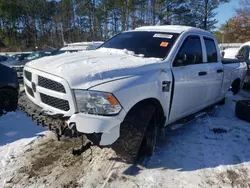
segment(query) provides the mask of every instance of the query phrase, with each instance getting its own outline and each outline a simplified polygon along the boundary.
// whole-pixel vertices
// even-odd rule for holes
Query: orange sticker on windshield
[[[167,42],[161,42],[160,45],[162,47],[167,47],[169,43]]]

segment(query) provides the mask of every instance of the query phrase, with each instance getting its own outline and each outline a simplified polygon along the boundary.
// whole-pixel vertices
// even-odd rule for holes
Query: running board
[[[207,113],[208,112],[204,112],[205,111],[192,115],[188,116],[174,123],[169,125],[168,128],[172,131],[180,128],[185,125],[187,125],[193,122],[198,118],[205,116]]]

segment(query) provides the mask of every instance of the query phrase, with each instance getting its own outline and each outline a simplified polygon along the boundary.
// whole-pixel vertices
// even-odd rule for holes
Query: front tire
[[[152,156],[154,151],[155,151],[155,147],[157,142],[157,138],[159,135],[159,127],[156,113],[155,112],[151,119],[149,125],[148,125],[144,135],[140,149],[138,154],[142,156],[144,155],[148,156]]]
[[[13,90],[15,89],[6,88],[2,88],[4,89],[0,89],[0,115],[4,113],[5,112],[15,111],[17,109],[18,103],[18,95],[17,91]]]
[[[154,124],[153,127],[151,123],[155,118],[155,114],[156,108],[152,105],[145,104],[141,104],[132,108],[130,112],[129,112],[124,120],[121,124],[120,129],[120,136],[117,140],[112,146],[112,149],[124,160],[128,163],[134,163],[137,159],[143,155],[152,155],[155,146],[155,142],[156,138]]]

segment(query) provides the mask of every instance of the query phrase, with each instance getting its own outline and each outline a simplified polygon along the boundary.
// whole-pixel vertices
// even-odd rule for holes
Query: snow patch
[[[157,144],[155,153],[151,158],[146,159],[135,165],[130,165],[120,162],[109,149],[101,149],[97,147],[92,147],[93,158],[91,158],[91,150],[84,152],[82,156],[77,157],[71,155],[71,148],[79,146],[81,141],[76,142],[58,142],[53,138],[53,134],[48,132],[44,132],[35,137],[27,138],[22,138],[13,142],[8,142],[8,136],[1,136],[11,132],[19,132],[18,136],[29,129],[33,126],[37,128],[24,114],[19,111],[0,117],[0,125],[9,128],[1,134],[0,141],[4,141],[5,145],[0,147],[0,187],[8,186],[13,187],[79,187],[132,188],[142,187],[149,188],[154,187],[159,188],[163,187],[176,188],[184,187],[189,188],[212,187],[249,187],[250,177],[250,151],[248,148],[250,144],[250,124],[236,118],[234,114],[236,101],[242,99],[249,99],[250,95],[249,92],[244,91],[235,96],[228,94],[225,105],[217,108],[215,112],[198,119],[194,122],[184,126],[174,131],[168,132],[162,140]],[[214,130],[226,130],[224,131],[214,132]],[[29,136],[35,135],[32,131]],[[17,129],[20,124],[21,128]]]
[[[5,115],[1,116],[0,117],[0,130],[1,128],[0,137],[0,146],[18,140],[22,138],[28,138],[33,137],[38,133],[44,131],[44,128],[35,125],[35,123],[31,121],[30,120],[23,112],[19,111],[15,112],[10,112]]]

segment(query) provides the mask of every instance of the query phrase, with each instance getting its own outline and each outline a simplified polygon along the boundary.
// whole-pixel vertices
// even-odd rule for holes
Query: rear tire
[[[152,125],[153,119],[155,119],[155,113],[156,109],[153,105],[143,104],[139,104],[131,109],[124,120],[121,124],[120,129],[120,136],[116,142],[111,146],[112,148],[117,154],[119,156],[128,163],[134,163],[137,159],[143,155],[151,155],[154,150],[156,137],[155,132],[155,128],[156,124]]]
[[[226,99],[224,97],[221,101],[220,100],[218,104],[221,105],[225,105],[226,101]]]
[[[243,88],[243,89],[248,90],[250,90],[250,84],[248,83],[244,83]]]
[[[232,89],[231,90],[233,93],[233,95],[237,95],[235,94],[239,93],[240,89],[241,89],[240,86],[240,80],[235,80],[232,85]]]
[[[236,117],[237,117],[242,120],[249,122],[250,122],[250,100],[241,100],[236,103],[235,113]]]
[[[18,92],[13,89],[7,88],[2,88],[4,89],[0,89],[0,115],[6,112],[15,111],[17,109],[18,103]]]

